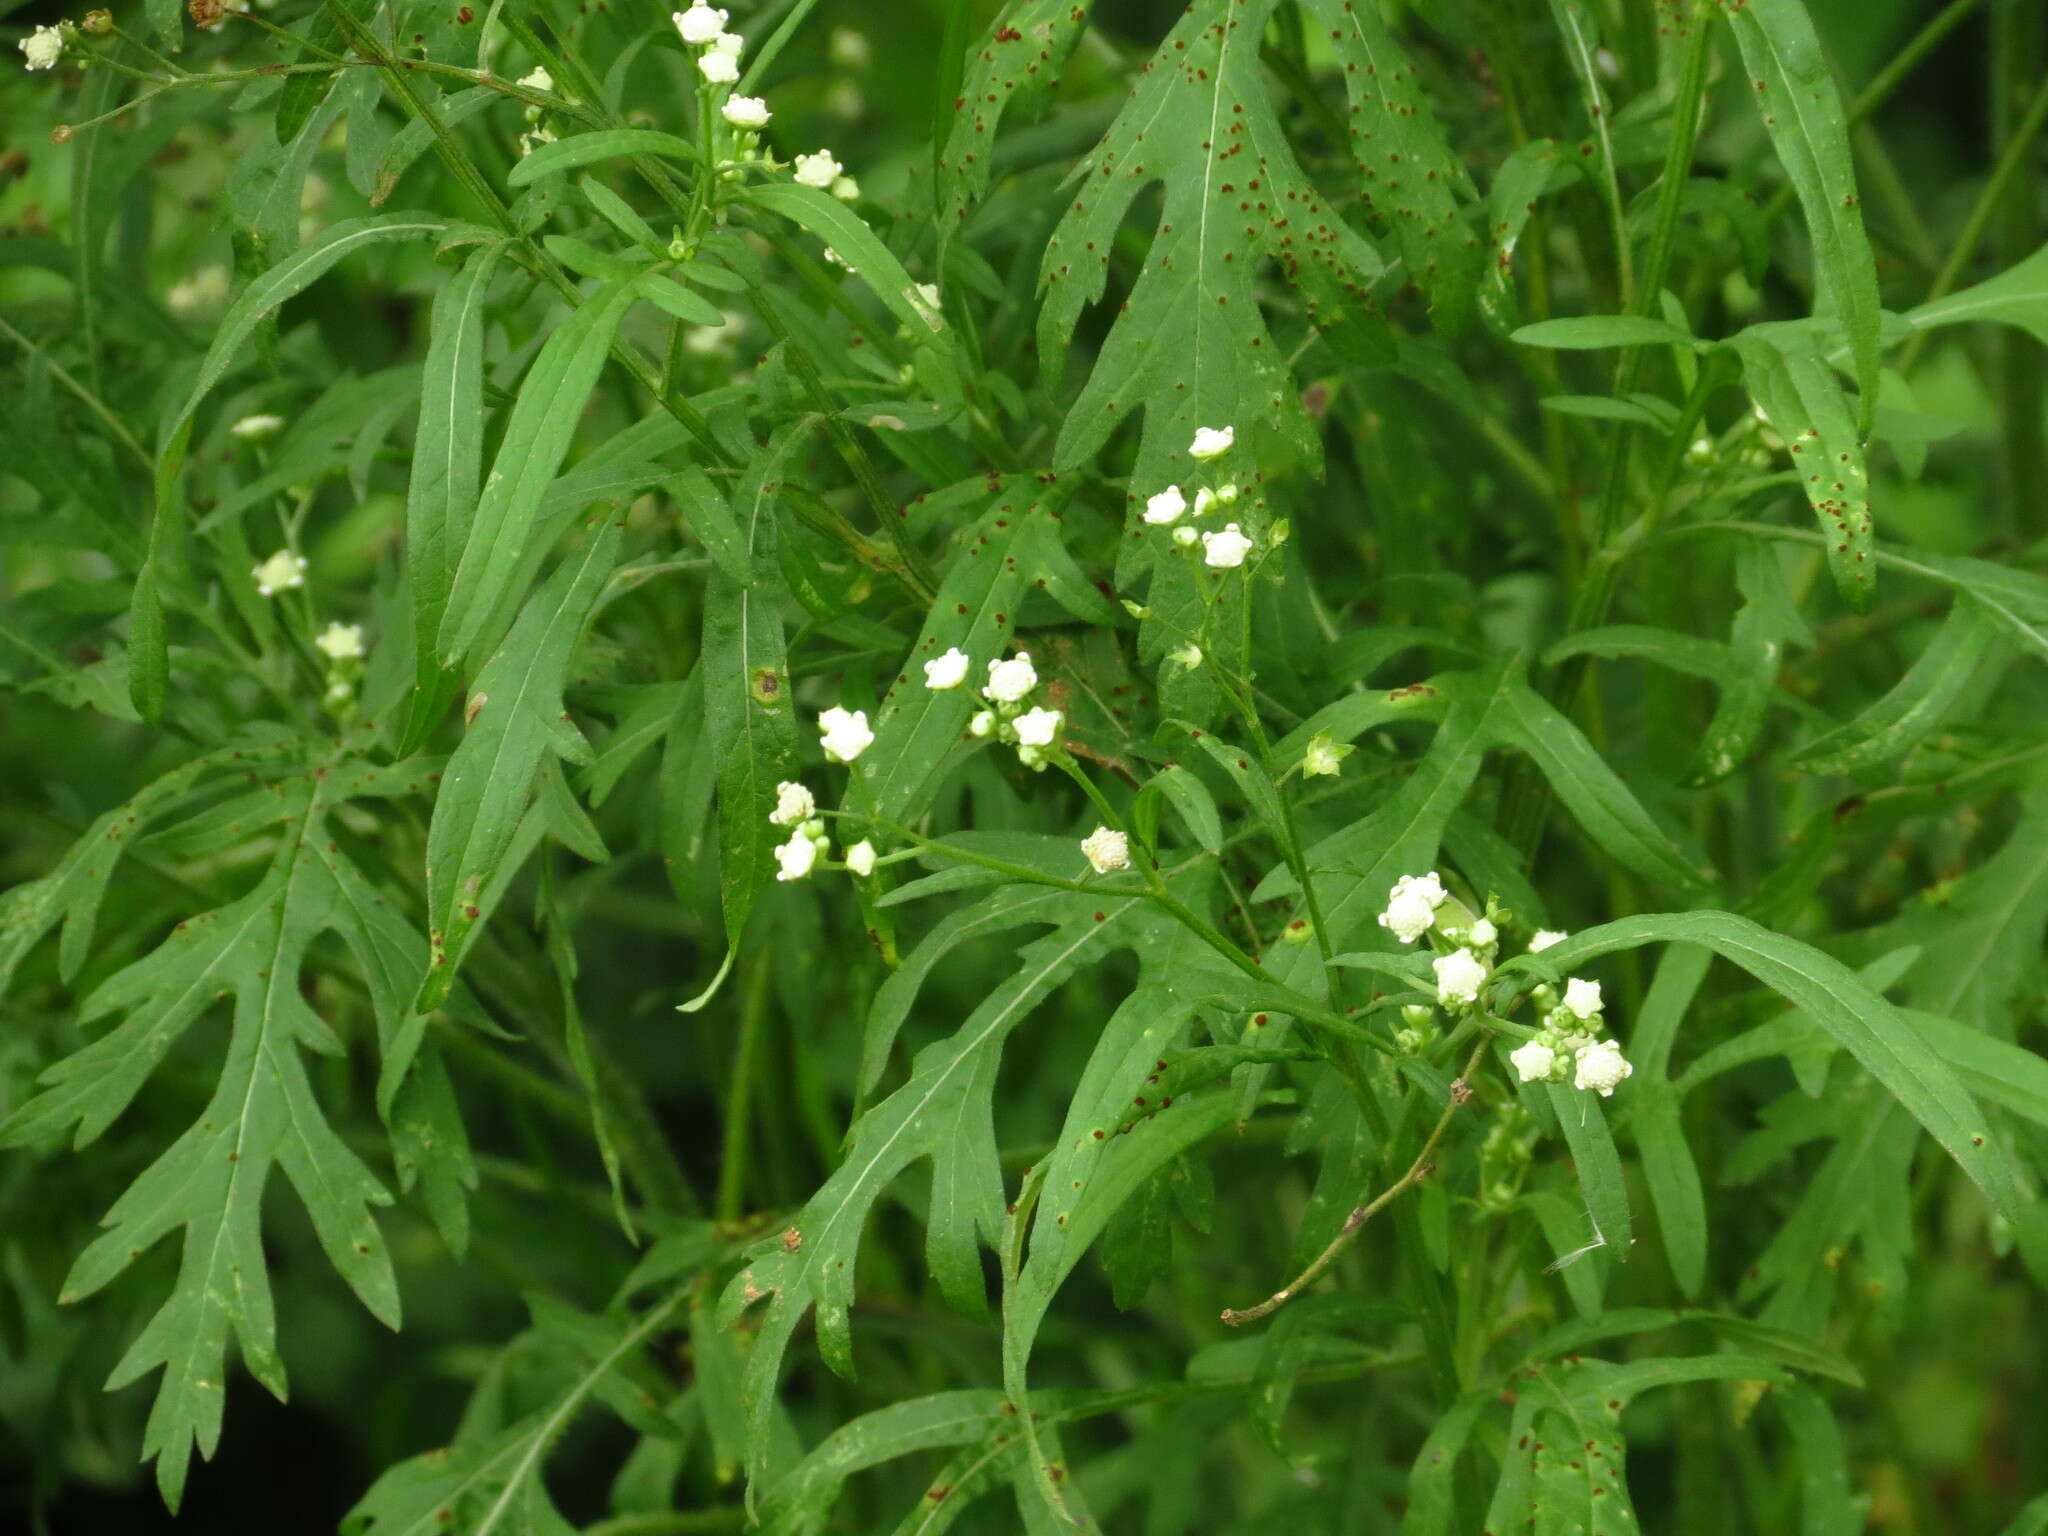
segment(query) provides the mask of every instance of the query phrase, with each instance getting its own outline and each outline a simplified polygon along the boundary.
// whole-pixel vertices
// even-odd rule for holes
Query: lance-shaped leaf
[[[1906,312],[1905,319],[1917,330],[1972,321],[1992,321],[2017,326],[2048,346],[2048,245],[1989,280]]]
[[[919,1052],[910,1080],[854,1123],[841,1165],[779,1235],[728,1284],[720,1304],[720,1321],[729,1324],[757,1302],[767,1302],[746,1365],[744,1385],[750,1465],[759,1471],[768,1451],[767,1432],[784,1355],[800,1321],[815,1308],[819,1347],[827,1363],[842,1374],[852,1373],[849,1309],[855,1290],[854,1262],[868,1214],[885,1189],[915,1161],[931,1159],[934,1176],[927,1228],[928,1264],[951,1302],[975,1311],[985,1306],[979,1247],[997,1242],[1004,1224],[1004,1196],[994,1131],[992,1098],[1004,1040],[1057,985],[1116,945],[1133,943],[1139,897],[1078,897],[1075,917],[1019,951],[1019,968],[987,996],[953,1035]]]
[[[1702,945],[1736,964],[1795,1005],[1848,1050],[1951,1155],[2000,1211],[2018,1221],[2033,1203],[2008,1153],[1985,1133],[1985,1117],[1946,1063],[1932,1052],[1889,1002],[1837,959],[1729,912],[1702,911],[1632,917],[1583,931],[1536,956],[1516,957],[1507,966],[1533,968],[1558,976],[1601,954],[1660,941]]]
[[[436,644],[453,581],[455,563],[466,542],[479,488],[483,432],[483,338],[486,298],[503,245],[490,245],[477,252],[435,298],[407,496],[406,545],[415,651],[415,682],[401,736],[400,756],[417,749],[442,713],[460,681],[440,668]]]
[[[526,605],[499,649],[481,672],[465,709],[465,735],[447,764],[429,828],[426,860],[431,960],[417,1005],[423,1012],[445,1001],[473,934],[513,863],[510,858],[534,795],[537,772],[549,752],[579,763],[589,760],[589,747],[567,716],[561,694],[587,616],[613,566],[620,536],[618,525],[606,519],[576,549]]]
[[[1836,376],[1808,347],[1812,333],[1804,324],[1768,323],[1750,327],[1732,339],[1752,398],[1784,440],[1802,488],[1818,519],[1831,574],[1844,601],[1859,612],[1867,610],[1874,588],[1875,564],[1868,477],[1861,436]]]
[[[604,285],[551,333],[527,373],[455,565],[445,611],[434,643],[445,666],[457,664],[496,612],[512,595],[512,582],[527,548],[537,513],[573,437],[585,403],[604,365],[618,322],[638,294],[633,278]]]
[[[1850,773],[1898,758],[1931,733],[1987,658],[1996,631],[1982,607],[1965,595],[1959,595],[1943,625],[1898,683],[1860,715],[1807,744],[1790,758],[1790,766],[1812,773]]]
[[[1852,442],[1867,437],[1878,401],[1880,310],[1874,255],[1862,222],[1849,132],[1834,80],[1803,0],[1746,0],[1721,7],[1736,37],[1764,125],[1799,200],[1814,247],[1817,287],[1848,337],[1860,399],[1860,411],[1847,435]]]

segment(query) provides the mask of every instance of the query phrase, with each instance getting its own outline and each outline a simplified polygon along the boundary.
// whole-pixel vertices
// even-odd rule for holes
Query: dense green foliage
[[[0,1494],[9,1528],[537,1532],[1399,1532],[1406,1536],[2048,1531],[2048,1226],[2043,944],[2048,918],[2047,12],[2025,0],[1126,0],[729,0],[734,13],[534,0],[192,1],[80,14],[0,0],[12,47],[0,89],[0,879]]]

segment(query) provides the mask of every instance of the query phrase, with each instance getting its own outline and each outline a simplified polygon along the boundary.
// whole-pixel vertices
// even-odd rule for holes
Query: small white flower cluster
[[[350,705],[355,695],[366,651],[364,629],[359,625],[330,622],[313,640],[313,646],[329,660],[325,703],[338,710]]]
[[[851,711],[836,706],[822,711],[819,718],[822,747],[827,759],[842,764],[853,764],[876,740],[864,711]]]
[[[1490,975],[1498,940],[1498,930],[1491,916],[1477,916],[1449,894],[1435,870],[1419,876],[1402,876],[1389,891],[1387,906],[1377,920],[1403,944],[1411,944],[1428,932],[1441,941],[1444,951],[1433,960],[1438,1004],[1457,1011],[1477,1004],[1481,987]],[[1334,754],[1327,771],[1336,771]]]
[[[280,550],[252,569],[252,575],[256,579],[258,595],[268,598],[283,590],[302,587],[309,562],[306,558],[287,550]]]
[[[1130,865],[1129,844],[1127,833],[1099,825],[1079,846],[1095,874],[1105,874],[1128,869]]]
[[[794,177],[799,184],[816,189],[829,191],[834,197],[850,202],[858,199],[861,193],[858,183],[827,148],[812,153],[797,156],[793,165]]]
[[[1607,1098],[1634,1071],[1616,1040],[1599,1038],[1604,1022],[1600,983],[1572,976],[1560,1001],[1549,986],[1539,986],[1532,995],[1547,1009],[1540,1034],[1510,1053],[1509,1058],[1523,1082],[1563,1082],[1569,1069],[1573,1086],[1580,1091],[1594,1091]],[[1545,929],[1532,938],[1529,950],[1537,952],[1561,941],[1566,935]]]
[[[1176,526],[1189,511],[1198,520],[1217,508],[1233,506],[1241,493],[1233,481],[1214,487],[1198,486],[1191,502],[1178,483],[1148,497],[1141,519],[1150,526],[1171,528],[1174,543],[1189,550],[1199,543],[1202,547],[1204,563],[1211,568],[1228,569],[1241,566],[1255,545],[1235,521],[1218,530],[1201,530],[1191,524]],[[1234,427],[1198,428],[1188,453],[1200,463],[1209,463],[1228,453],[1234,445]]]
[[[1017,745],[1021,763],[1035,771],[1043,771],[1050,761],[1047,751],[1056,749],[1063,716],[1060,711],[1040,706],[1021,708],[1039,682],[1028,652],[1019,651],[1014,657],[988,662],[988,681],[981,694],[993,707],[980,710],[969,720],[969,734],[980,739],[994,738]],[[939,663],[927,663],[928,675],[931,667]]]
[[[59,26],[39,26],[17,44],[25,56],[25,67],[31,71],[47,70],[53,68],[62,56],[65,46],[65,35]]]
[[[793,829],[789,840],[775,848],[778,882],[791,882],[808,877],[820,857],[829,855],[830,844],[823,819],[817,816],[814,795],[801,782],[783,781],[778,786],[777,805],[768,818],[772,825]],[[865,839],[846,850],[844,866],[859,879],[872,876],[877,863],[877,853],[871,841]]]
[[[712,85],[730,85],[739,79],[738,63],[745,39],[725,29],[729,11],[711,8],[701,0],[695,0],[690,10],[672,13],[672,21],[686,46],[702,50],[697,61],[702,77]]]

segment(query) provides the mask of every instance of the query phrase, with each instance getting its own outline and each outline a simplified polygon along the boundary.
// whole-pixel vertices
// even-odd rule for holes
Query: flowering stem
[[[1273,1313],[1321,1277],[1372,1217],[1433,1172],[1432,1155],[1470,1089],[1461,1095],[1460,1090],[1482,1062],[1491,1037],[1480,1039],[1452,1086],[1451,1096],[1439,1119],[1406,1172],[1372,1200],[1353,1209],[1338,1234],[1297,1278],[1262,1302],[1246,1309],[1226,1309],[1221,1315],[1222,1322],[1235,1328]]]

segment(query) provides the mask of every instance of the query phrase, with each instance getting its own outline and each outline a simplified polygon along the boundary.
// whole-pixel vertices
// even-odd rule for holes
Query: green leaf
[[[938,222],[942,238],[950,237],[975,203],[985,195],[998,162],[995,136],[1006,111],[1027,108],[1055,88],[1067,60],[1086,31],[1091,0],[1009,0],[991,23],[983,44],[968,57],[957,100],[951,102],[952,120],[936,162],[941,211]]]
[[[1526,325],[1512,332],[1508,340],[1525,345],[1548,349],[1593,350],[1649,345],[1671,345],[1697,350],[1701,345],[1688,332],[1667,322],[1647,317],[1611,315],[1556,319]]]
[[[1966,596],[1959,596],[1933,639],[1892,689],[1857,717],[1808,743],[1789,758],[1789,766],[1809,773],[1854,773],[1898,758],[1927,737],[1935,729],[1984,662],[1996,630],[1982,608]]]
[[[513,188],[527,187],[545,178],[609,159],[640,155],[701,162],[701,154],[694,143],[671,134],[648,129],[616,128],[574,135],[539,147],[515,162],[505,180]]]
[[[758,1252],[728,1285],[720,1302],[720,1322],[730,1324],[755,1303],[767,1301],[747,1361],[744,1389],[750,1464],[759,1469],[767,1453],[766,1434],[784,1354],[799,1322],[815,1308],[818,1343],[826,1362],[843,1375],[852,1371],[849,1307],[853,1298],[854,1258],[868,1213],[886,1188],[914,1162],[929,1157],[934,1165],[927,1240],[929,1266],[953,1304],[973,1307],[982,1295],[979,1244],[997,1242],[1004,1223],[1004,1196],[994,1136],[992,1101],[1003,1040],[1057,985],[1115,945],[1131,943],[1131,922],[1143,903],[1132,897],[1112,899],[1018,951],[1019,969],[991,991],[954,1034],[919,1053],[909,1081],[854,1122],[841,1164],[791,1222],[795,1242],[780,1237]]]
[[[1860,401],[1859,415],[1845,435],[1852,445],[1868,436],[1879,396],[1880,308],[1874,255],[1864,228],[1856,187],[1850,134],[1834,80],[1803,0],[1747,0],[1722,8],[1739,45],[1745,69],[1768,134],[1800,202],[1814,247],[1817,284],[1825,303],[1848,336]],[[1779,424],[1789,444],[1794,434]]]
[[[608,519],[601,522],[525,606],[502,645],[480,673],[465,712],[465,735],[446,765],[428,833],[426,870],[432,964],[415,1006],[424,1012],[445,1000],[476,929],[512,867],[510,859],[536,788],[536,775],[548,753],[587,761],[588,749],[565,715],[562,693],[583,626],[615,562],[620,536],[618,525]]]
[[[1363,200],[1376,232],[1397,240],[1410,278],[1429,296],[1437,327],[1455,335],[1469,319],[1485,251],[1474,235],[1459,201],[1476,196],[1463,161],[1451,151],[1441,124],[1418,79],[1418,72],[1395,38],[1380,7],[1337,0],[1310,0],[1309,7],[1343,73],[1349,108],[1346,123],[1351,149],[1361,175]]]
[[[1223,844],[1222,824],[1214,800],[1205,784],[1187,769],[1168,764],[1150,780],[1174,807],[1200,847],[1211,855],[1220,855]]]
[[[1598,1096],[1561,1083],[1541,1084],[1571,1152],[1572,1167],[1585,1201],[1594,1239],[1619,1262],[1627,1262],[1634,1241],[1633,1224],[1620,1159],[1607,1125],[1605,1108]]]
[[[1990,280],[1908,311],[1904,319],[1917,330],[1973,321],[1992,321],[2017,326],[2048,346],[2048,245]]]
[[[406,504],[406,543],[415,654],[415,680],[397,750],[402,757],[418,749],[446,709],[460,680],[440,667],[436,643],[453,584],[455,562],[466,543],[478,493],[483,439],[483,341],[489,285],[505,246],[491,244],[474,255],[435,297]]]
[[[574,436],[584,405],[602,369],[621,318],[638,295],[635,279],[604,284],[553,331],[527,372],[453,571],[446,610],[434,642],[443,664],[452,667],[464,657],[499,608],[514,597],[511,587],[539,507]]]
[[[924,304],[904,267],[861,218],[842,201],[817,188],[790,183],[762,183],[749,188],[746,199],[754,205],[809,230],[839,255],[847,267],[862,279],[919,342],[951,351],[951,339],[938,308]]]
[[[1831,573],[1843,600],[1858,612],[1867,611],[1874,588],[1875,566],[1868,477],[1862,442],[1863,432],[1850,414],[1843,391],[1828,365],[1810,353],[1811,328],[1794,324],[1769,323],[1752,326],[1732,339],[1753,399],[1783,439],[1818,522]],[[1875,384],[1867,400],[1875,402]]]
[[[1539,969],[1559,975],[1598,955],[1653,942],[1681,942],[1702,945],[1738,965],[1792,1003],[1846,1048],[1951,1155],[2001,1212],[2018,1221],[2032,1203],[2008,1155],[1985,1132],[1983,1115],[1947,1065],[1926,1047],[1890,1004],[1838,960],[1726,911],[1634,916],[1583,931],[1535,957],[1520,957],[1505,964],[1520,968],[1540,961]]]

